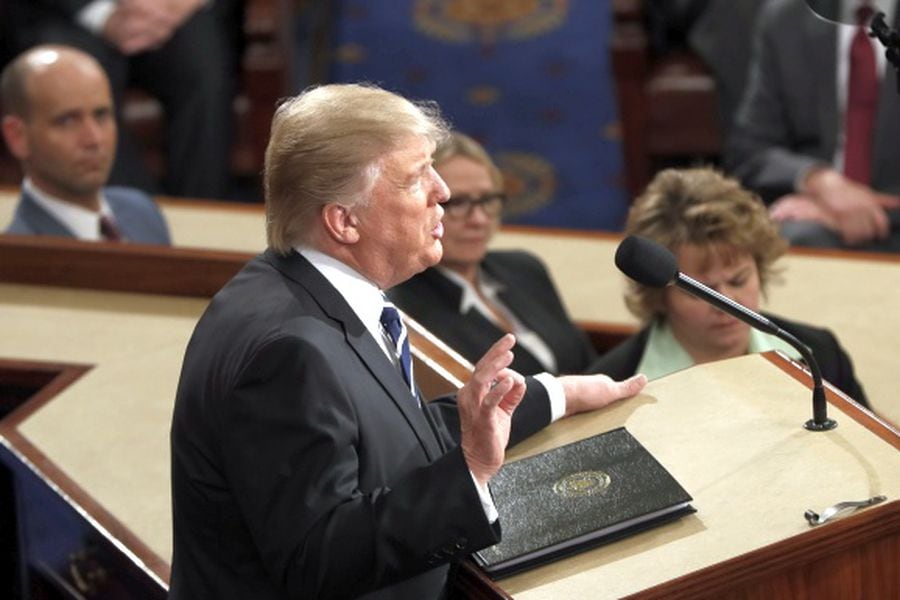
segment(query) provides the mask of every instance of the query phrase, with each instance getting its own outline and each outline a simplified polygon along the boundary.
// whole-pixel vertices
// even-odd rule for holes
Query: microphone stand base
[[[810,431],[827,431],[833,429],[837,427],[837,423],[834,419],[827,418],[821,422],[811,419],[805,422],[804,428]]]

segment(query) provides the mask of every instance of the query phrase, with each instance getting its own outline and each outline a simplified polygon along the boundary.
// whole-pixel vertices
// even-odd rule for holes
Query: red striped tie
[[[875,119],[877,110],[879,86],[874,48],[866,32],[866,28],[873,13],[871,6],[863,5],[858,8],[856,12],[858,26],[851,43],[848,84],[847,107],[845,117],[845,175],[851,179],[867,185],[871,182],[871,161]]]
[[[106,215],[100,215],[100,234],[102,239],[108,241],[122,241],[122,236],[118,228],[112,218]]]

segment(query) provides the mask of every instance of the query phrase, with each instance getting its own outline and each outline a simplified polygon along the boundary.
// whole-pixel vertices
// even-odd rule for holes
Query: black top
[[[552,351],[556,359],[557,373],[571,373],[594,372],[592,365],[597,355],[587,336],[570,319],[546,268],[536,256],[522,251],[488,252],[480,268],[504,287],[498,298],[526,326],[538,335]],[[505,332],[473,307],[462,315],[459,309],[463,291],[459,285],[448,278],[437,268],[430,268],[388,291],[388,295],[395,304],[469,361],[476,362]],[[545,367],[524,347],[520,345],[514,348],[515,358],[511,367],[526,376],[546,371]]]

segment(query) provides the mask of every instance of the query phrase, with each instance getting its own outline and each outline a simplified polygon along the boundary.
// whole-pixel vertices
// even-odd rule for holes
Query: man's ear
[[[335,203],[328,203],[322,209],[322,215],[326,231],[331,238],[335,241],[342,244],[354,244],[359,241],[360,237],[358,217],[353,212],[351,207]]]
[[[27,159],[29,152],[29,146],[26,131],[26,125],[23,119],[13,115],[7,115],[3,117],[1,122],[3,137],[10,152],[16,159],[21,161]]]

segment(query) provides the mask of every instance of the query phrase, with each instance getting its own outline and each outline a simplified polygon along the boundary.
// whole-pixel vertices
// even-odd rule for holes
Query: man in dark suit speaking
[[[438,262],[442,253],[441,203],[448,199],[448,189],[432,167],[432,151],[447,129],[433,105],[417,105],[373,86],[332,85],[315,88],[282,104],[275,115],[266,156],[267,248],[217,294],[198,324],[187,349],[177,395],[171,433],[174,540],[170,598],[438,598],[444,595],[449,564],[498,541],[501,528],[486,485],[502,464],[507,443],[519,440],[564,415],[594,409],[641,391],[643,375],[618,383],[604,376],[525,378],[509,369],[515,339],[508,334],[486,353],[456,397],[425,403],[416,392],[403,331],[385,308],[383,290]]]

